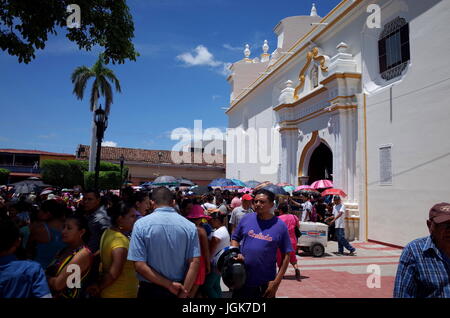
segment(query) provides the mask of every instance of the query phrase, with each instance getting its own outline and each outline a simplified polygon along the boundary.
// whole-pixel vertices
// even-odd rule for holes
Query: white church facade
[[[249,131],[269,127],[274,133],[265,140],[258,139],[257,147],[268,147],[267,152],[279,158],[277,169],[262,174],[261,163],[248,161],[255,147],[245,147],[246,154],[227,145],[227,178],[291,183],[296,185],[309,184],[320,179],[332,179],[336,188],[342,189],[349,195],[344,199],[347,207],[347,234],[351,239],[368,240],[404,247],[411,240],[428,234],[426,224],[429,209],[436,203],[450,201],[450,69],[448,62],[450,47],[450,0],[344,0],[324,18],[319,17],[314,6],[309,16],[295,16],[284,19],[274,28],[278,39],[278,46],[271,54],[266,41],[261,57],[251,59],[251,48],[246,47],[244,59],[233,64],[228,80],[232,89],[230,106],[227,111],[229,128],[241,133],[244,141]],[[231,158],[236,152],[248,159],[238,161]]]

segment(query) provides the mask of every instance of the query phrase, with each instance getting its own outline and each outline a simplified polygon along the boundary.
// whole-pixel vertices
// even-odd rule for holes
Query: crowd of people
[[[277,197],[270,191],[263,189],[243,194],[217,189],[201,196],[162,187],[148,192],[124,188],[118,195],[111,192],[100,193],[94,190],[78,191],[67,193],[44,191],[38,195],[17,195],[10,189],[0,189],[0,298],[223,298],[220,273],[215,262],[219,254],[230,247],[239,249],[235,260],[245,264],[246,279],[242,286],[232,290],[232,298],[273,298],[290,263],[294,267],[296,280],[302,281],[296,255],[299,224],[306,221],[323,222],[334,226],[340,253],[346,248],[353,254],[355,250],[344,238],[343,219],[344,208],[339,197],[315,199],[305,196],[298,201],[291,197]],[[394,297],[448,297],[450,284],[446,270],[449,261],[450,203],[440,203],[431,208],[427,223],[431,236],[416,240],[406,246],[401,257],[395,283]]]
[[[294,268],[296,279],[301,282],[300,270],[296,258],[299,221],[324,221],[334,218],[332,212],[333,204],[320,199],[312,203],[310,198],[303,196],[299,202],[291,198],[276,197],[271,191],[261,190],[254,193],[241,193],[217,189],[200,196],[176,189],[158,188],[148,191],[136,191],[127,186],[117,195],[111,192],[100,193],[94,190],[81,191],[77,188],[71,194],[45,190],[39,195],[17,195],[5,188],[0,194],[0,268],[2,275],[0,282],[0,297],[28,297],[85,298],[90,297],[113,298],[181,297],[200,298],[222,298],[220,274],[213,262],[214,257],[225,248],[231,246],[240,247],[240,256],[245,265],[247,276],[245,286],[239,290],[233,291],[233,297],[273,297],[290,262]],[[23,287],[23,275],[29,276],[29,287]],[[73,279],[73,273],[79,273],[78,281]]]

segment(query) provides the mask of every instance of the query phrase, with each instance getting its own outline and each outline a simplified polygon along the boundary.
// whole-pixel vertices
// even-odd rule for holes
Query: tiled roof
[[[0,153],[22,154],[44,155],[53,156],[57,156],[76,157],[72,154],[66,154],[49,152],[37,150],[28,150],[10,149],[0,149]]]
[[[125,162],[138,162],[152,164],[178,164],[172,160],[172,153],[176,154],[181,157],[182,153],[177,154],[176,152],[161,150],[150,150],[129,148],[107,147],[103,146],[101,150],[101,159],[107,161],[120,161],[120,157],[123,156]],[[190,156],[191,160],[190,162],[184,162],[179,164],[186,165],[205,166],[225,168],[226,160],[226,155],[214,155],[214,156],[203,154],[201,163],[196,163],[194,160],[194,153],[188,153],[186,157]],[[89,155],[90,146],[84,145],[79,145],[77,153],[77,158],[82,159],[88,159]],[[207,161],[211,161],[215,157],[223,158],[223,163],[219,163],[215,162],[211,163],[206,162],[205,159],[211,159]]]

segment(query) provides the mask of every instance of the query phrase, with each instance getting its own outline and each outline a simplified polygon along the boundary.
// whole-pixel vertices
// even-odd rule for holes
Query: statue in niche
[[[317,65],[313,65],[311,72],[311,88],[314,89],[319,86],[318,79],[319,76],[318,71],[318,67]]]

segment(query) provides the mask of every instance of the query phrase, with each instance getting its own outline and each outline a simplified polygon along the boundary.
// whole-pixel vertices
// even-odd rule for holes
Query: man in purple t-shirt
[[[278,218],[271,214],[271,210],[274,204],[274,194],[268,190],[261,189],[256,192],[254,205],[256,213],[246,215],[240,222],[232,236],[231,246],[240,248],[242,254],[239,254],[238,259],[244,260],[247,277],[245,284],[241,289],[233,291],[233,298],[274,298],[283,277],[287,269],[289,262],[289,252],[293,251],[286,225]],[[278,247],[282,255],[283,263],[277,275],[276,271],[276,257]]]

